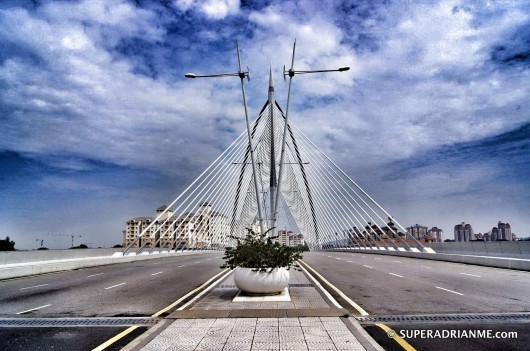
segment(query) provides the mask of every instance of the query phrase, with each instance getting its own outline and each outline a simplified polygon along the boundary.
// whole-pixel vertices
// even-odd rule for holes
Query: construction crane
[[[65,234],[54,234],[50,233],[47,235],[56,236],[71,237],[71,247],[74,247],[74,238],[77,237],[81,238],[84,235],[80,235],[70,234],[71,235]]]

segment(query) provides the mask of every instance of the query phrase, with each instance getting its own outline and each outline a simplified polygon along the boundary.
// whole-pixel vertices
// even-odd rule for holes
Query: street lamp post
[[[290,106],[292,79],[296,74],[305,74],[329,72],[341,72],[348,71],[351,67],[343,67],[336,69],[314,70],[302,70],[298,71],[294,70],[294,63],[296,44],[296,39],[293,45],[291,67],[287,72],[284,65],[283,74],[285,81],[287,74],[289,77],[289,81],[287,102],[285,118],[281,152],[277,185],[274,204],[272,227],[275,227],[278,217],[278,210],[279,198],[281,191],[281,181],[283,173],[286,143],[286,138],[288,131],[288,122]]]
[[[245,89],[244,86],[244,77],[250,82],[250,75],[248,67],[246,72],[242,70],[239,47],[239,46],[236,40],[236,46],[238,59],[239,71],[236,73],[228,73],[204,75],[197,75],[193,73],[186,73],[184,77],[193,79],[198,78],[220,77],[233,76],[238,76],[241,81],[241,85],[245,115],[248,138],[248,143],[250,152],[256,197],[259,221],[261,233],[261,237],[265,240],[265,229],[263,215],[260,198],[257,169],[255,159],[252,136],[248,114]]]

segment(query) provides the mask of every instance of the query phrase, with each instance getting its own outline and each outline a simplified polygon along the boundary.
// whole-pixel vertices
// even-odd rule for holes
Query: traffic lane
[[[417,278],[447,290],[462,293],[466,296],[471,294],[477,303],[487,305],[493,299],[498,299],[503,304],[489,306],[489,312],[524,311],[530,310],[530,297],[525,292],[530,290],[530,272],[495,268],[440,261],[426,260],[410,258],[406,260],[394,256],[380,255],[368,255],[356,254],[344,253],[338,253],[333,257],[351,261],[356,259],[361,263],[367,263],[381,270],[390,270],[395,274],[412,279]]]
[[[118,334],[127,329],[127,327],[81,327],[49,328],[30,327],[32,328],[0,328],[0,350],[7,351],[31,350],[46,351],[50,350],[57,351],[88,351],[93,349]],[[147,327],[139,327],[126,336],[105,349],[105,351],[115,351],[120,350],[127,344],[147,330]]]
[[[361,263],[370,265],[377,269],[391,271],[396,275],[414,279],[421,279],[441,288],[473,296],[473,300],[490,308],[489,312],[524,311],[530,310],[530,296],[525,292],[530,290],[530,272],[469,265],[457,263],[409,258],[405,260],[399,257],[383,255],[368,255],[344,253],[336,253],[332,257],[351,261],[355,260]],[[497,299],[503,303],[499,305],[486,306],[493,299]]]
[[[476,300],[472,293],[472,285],[467,286],[464,292],[452,290],[451,279],[443,284],[404,274],[375,260],[370,261],[350,259],[335,256],[337,253],[319,253],[313,252],[304,254],[304,260],[308,263],[369,313],[374,314],[452,313],[513,311],[513,305],[500,300],[495,296],[491,296],[485,299]],[[503,289],[507,282],[493,282]],[[518,291],[518,296],[525,295],[525,291]],[[517,306],[517,312],[525,307]],[[437,264],[447,262],[433,262]]]
[[[436,323],[406,324],[386,323],[398,336],[405,336],[405,340],[417,350],[428,351],[448,350],[471,351],[481,350],[486,351],[495,351],[499,350],[510,351],[515,351],[528,350],[530,343],[530,324],[526,323],[504,323],[498,322],[492,323],[488,322],[479,324],[475,323],[462,323],[454,324]],[[375,325],[363,325],[364,329],[386,350],[402,350],[401,346],[381,328]],[[483,333],[487,332],[491,330],[490,336],[495,337],[496,332],[517,333],[516,338],[508,337],[507,333],[503,339],[501,334],[497,335],[499,338],[472,337],[471,332],[479,332]],[[451,338],[451,333],[460,333],[454,334]],[[463,332],[467,333],[467,338]]]
[[[167,266],[185,264],[189,264],[197,260],[197,258],[204,256],[213,257],[222,256],[221,253],[214,252],[204,254],[180,256],[168,256],[155,259],[125,263],[121,263],[103,266],[90,267],[79,269],[49,273],[5,280],[0,280],[0,303],[3,296],[14,294],[22,294],[26,292],[31,293],[34,288],[46,286],[52,282],[55,284],[64,284],[73,285],[77,283],[85,283],[84,278],[89,278],[93,281],[103,280],[122,275],[128,270],[136,270],[141,267],[157,266],[161,264]]]
[[[167,258],[155,265],[154,262],[134,262],[122,265],[119,270],[112,266],[99,267],[97,271],[89,272],[85,271],[82,276],[78,276],[79,272],[65,272],[61,274],[46,275],[50,280],[43,286],[26,290],[21,294],[16,293],[8,296],[4,296],[0,301],[3,315],[15,316],[19,314],[23,316],[32,315],[41,317],[46,316],[114,316],[149,315],[168,305],[194,288],[200,285],[220,271],[221,256],[217,254],[208,256],[201,255],[181,260]],[[28,285],[26,281],[17,287]],[[99,275],[88,278],[95,274]]]

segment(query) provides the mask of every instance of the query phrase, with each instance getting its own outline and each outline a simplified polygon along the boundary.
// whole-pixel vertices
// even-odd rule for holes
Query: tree
[[[9,235],[8,237],[7,235],[5,240],[0,239],[0,251],[14,251],[15,249],[15,242],[10,240]]]

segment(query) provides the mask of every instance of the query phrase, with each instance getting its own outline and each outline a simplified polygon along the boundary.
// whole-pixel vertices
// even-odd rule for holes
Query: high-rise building
[[[197,212],[187,212],[178,216],[174,216],[174,210],[164,205],[156,209],[156,217],[136,217],[126,222],[126,228],[124,232],[124,246],[126,247],[134,242],[133,247],[142,247],[144,244],[149,247],[162,247],[175,249],[192,248],[211,248],[213,243],[219,243],[228,236],[229,230],[229,225],[228,218],[224,215],[218,212],[213,211],[211,206],[208,202],[204,202],[199,205]]]
[[[491,233],[491,241],[514,241],[513,236],[511,231],[511,227],[509,223],[504,223],[500,221],[499,221],[497,227],[493,227]]]
[[[436,227],[432,227],[427,233],[427,237],[426,237],[425,241],[434,242],[442,242],[443,233],[442,229]]]
[[[455,241],[469,241],[474,240],[474,233],[471,225],[464,222],[460,223],[462,224],[455,225],[454,230],[454,237]]]
[[[427,236],[428,228],[429,227],[422,226],[418,224],[414,224],[416,225],[407,228],[407,232],[409,233],[415,238],[419,240],[422,239],[422,240]]]
[[[298,234],[294,233],[291,231],[283,230],[279,230],[278,233],[278,242],[282,245],[288,246],[295,247],[299,245],[304,245],[305,241],[302,234]]]

